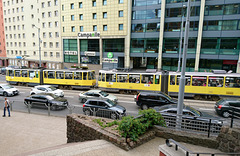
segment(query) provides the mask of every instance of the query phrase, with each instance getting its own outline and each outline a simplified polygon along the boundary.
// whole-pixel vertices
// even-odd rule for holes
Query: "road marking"
[[[20,92],[21,94],[25,94],[27,92]]]
[[[214,111],[214,109],[204,108],[199,108],[197,109],[208,111]]]
[[[123,101],[119,100],[118,102],[122,102],[129,103],[137,103],[135,102],[127,101]]]
[[[74,96],[66,96],[66,95],[63,97],[74,98]]]

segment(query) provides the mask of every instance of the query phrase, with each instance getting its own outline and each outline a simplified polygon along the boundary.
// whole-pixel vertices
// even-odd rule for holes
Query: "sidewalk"
[[[78,143],[66,144],[67,140],[66,135],[66,120],[65,118],[32,114],[23,113],[17,112],[12,112],[11,117],[0,117],[0,147],[1,155],[8,156],[19,155],[23,155],[46,156],[53,155],[84,156],[134,156],[159,155],[159,145],[165,144],[165,139],[159,138],[158,137],[130,151],[125,151],[108,142],[104,140],[98,140],[83,142]],[[186,144],[188,146],[194,151],[219,152],[219,151],[213,149],[209,149],[197,146]]]

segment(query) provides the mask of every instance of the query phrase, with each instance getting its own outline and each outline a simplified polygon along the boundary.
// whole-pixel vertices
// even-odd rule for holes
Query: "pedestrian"
[[[5,96],[4,108],[4,112],[3,117],[7,116],[6,115],[6,108],[8,111],[8,115],[10,118],[10,106],[9,101]]]

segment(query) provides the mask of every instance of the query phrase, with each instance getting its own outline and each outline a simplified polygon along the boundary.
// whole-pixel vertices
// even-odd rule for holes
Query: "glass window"
[[[223,25],[222,23],[222,30],[237,30],[237,25],[238,21],[236,20],[228,20],[226,21],[222,21]]]
[[[185,84],[186,86],[190,86],[191,78],[191,76],[185,76]],[[180,85],[180,77],[182,76],[178,75],[177,76],[177,85]]]
[[[27,70],[22,70],[22,77],[28,77],[28,75],[27,72],[28,74]]]
[[[15,70],[15,77],[21,77],[21,73],[20,70]]]
[[[97,19],[97,14],[95,13],[93,13],[93,19]]]
[[[103,5],[107,5],[107,0],[103,0]]]
[[[29,71],[29,77],[31,78],[35,78],[36,77],[35,72],[36,71]]]
[[[75,26],[72,26],[71,28],[71,32],[75,32]]]
[[[79,20],[83,20],[83,14],[80,14],[79,16]]]
[[[102,77],[101,81],[105,82],[106,78],[105,73],[102,73],[102,75],[101,79]]]
[[[216,49],[218,44],[217,43],[217,39],[207,39],[203,38],[202,41],[201,45],[201,49]]]
[[[51,79],[55,79],[55,71],[48,71],[48,78]]]
[[[103,12],[103,18],[107,18],[107,12]]]
[[[96,0],[93,0],[92,2],[92,6],[95,7],[96,7]]]
[[[106,52],[124,52],[124,39],[103,39],[103,51]]]
[[[165,39],[164,40],[164,47],[163,51],[169,53],[177,53],[179,44],[179,39],[169,38],[170,39],[167,38]]]
[[[122,4],[123,2],[123,0],[119,0],[119,4]]]
[[[207,78],[206,76],[192,76],[192,86],[206,86],[206,82]]]
[[[103,25],[103,31],[107,31],[107,25]]]
[[[133,11],[132,14],[132,18],[133,20],[138,19],[146,19],[146,10],[143,10],[139,11]]]
[[[209,76],[208,81],[208,86],[211,87],[223,87],[223,82],[224,78],[222,77],[218,77],[214,76],[213,78],[213,76]]]
[[[153,53],[158,53],[159,41],[159,40],[157,37],[156,39],[152,38],[150,39],[146,39],[146,43],[145,52],[147,52],[150,53],[148,52]]]
[[[238,41],[238,39],[231,38],[233,39],[221,39],[220,49],[237,49]]]
[[[72,79],[73,77],[73,73],[71,72],[65,72],[65,79]]]
[[[97,31],[97,25],[94,25],[93,27],[93,31]]]
[[[225,82],[225,87],[229,87],[238,88],[240,87],[240,77],[226,77]]]
[[[128,75],[118,74],[117,77],[117,82],[127,83],[128,81]]]
[[[82,8],[83,6],[82,2],[79,2],[79,8]]]
[[[141,75],[141,83],[146,84],[153,84],[153,75]]]
[[[62,71],[56,71],[56,79],[64,79],[64,72]]]
[[[143,24],[132,24],[132,32],[144,32],[144,29],[145,25]]]
[[[119,30],[123,30],[123,24],[119,24]]]
[[[70,5],[70,9],[74,9],[74,3],[71,3]]]
[[[146,27],[147,27],[146,30],[146,32],[156,32],[157,28],[157,23],[148,23]]]
[[[83,32],[84,30],[83,26],[80,26],[80,32]]]
[[[71,15],[71,21],[74,21],[74,15]]]
[[[106,74],[106,82],[116,82],[116,74]]]
[[[103,80],[101,78],[101,73],[99,73],[98,80],[99,81]]]
[[[170,78],[170,85],[175,85],[176,83],[175,84],[176,79],[175,81],[175,75],[171,75]]]
[[[140,74],[129,74],[129,83],[140,83]]]
[[[239,13],[239,6],[240,4],[227,4],[229,5],[225,5],[224,10],[224,15],[237,14]]]
[[[120,10],[119,13],[119,17],[123,17],[123,10]]]
[[[77,80],[82,80],[82,72],[74,72],[74,79]]]
[[[223,15],[223,7],[224,9],[223,5],[212,5],[210,6],[209,7],[209,15],[212,16],[219,15]]]
[[[87,80],[87,72],[83,72],[83,80]]]
[[[160,75],[155,75],[155,84],[159,84],[160,80]]]

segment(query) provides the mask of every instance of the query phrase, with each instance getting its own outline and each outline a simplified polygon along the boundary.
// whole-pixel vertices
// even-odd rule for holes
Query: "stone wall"
[[[210,148],[217,149],[218,147],[218,142],[216,139],[216,137],[211,137],[209,138],[205,135],[204,135],[193,133],[188,132],[184,131],[177,131],[173,129],[165,128],[166,127],[155,126],[156,136],[159,137],[167,139],[172,139],[178,142],[183,142],[195,145],[197,145]]]
[[[222,128],[219,135],[218,135],[217,140],[219,143],[219,147],[217,148],[221,151],[226,152],[236,153],[240,153],[240,128],[236,128],[222,127]]]
[[[72,114],[67,116],[67,138],[68,138],[67,142],[69,143],[74,142],[80,142],[92,140],[103,139],[107,141],[109,141],[119,147],[125,150],[129,150],[138,146],[154,138],[155,136],[155,131],[149,131],[139,138],[138,141],[133,141],[129,139],[127,139],[113,133],[102,128],[97,124],[94,124],[93,121],[94,119],[98,119],[98,117],[88,116],[77,114]],[[105,119],[103,120],[108,120],[110,121],[112,119]]]

